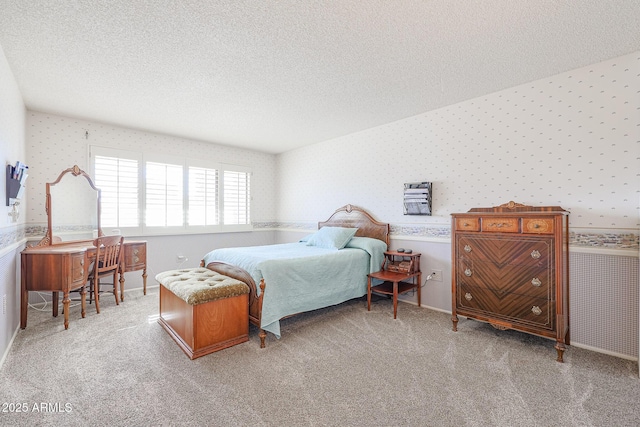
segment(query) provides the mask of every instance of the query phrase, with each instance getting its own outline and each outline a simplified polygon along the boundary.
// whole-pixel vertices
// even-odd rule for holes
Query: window
[[[110,229],[128,230],[133,233],[141,233],[140,208],[140,186],[139,181],[141,156],[137,153],[93,147],[90,147],[90,156],[92,160],[94,183],[101,191],[101,226],[103,230]]]
[[[160,227],[183,226],[184,222],[183,193],[183,169],[182,165],[152,162],[146,162],[145,167],[146,171],[145,178],[146,176],[145,186],[146,190],[145,197],[146,202],[145,207],[145,225],[149,227]]]
[[[117,228],[128,235],[169,233],[229,231],[245,231],[251,229],[250,182],[251,172],[241,167],[217,164],[196,159],[168,159],[152,154],[148,156],[142,154],[90,146],[90,157],[96,184],[102,191],[102,210],[101,227]]]
[[[250,174],[245,172],[230,171],[224,170],[223,194],[224,200],[224,224],[233,225],[250,224]]]
[[[219,225],[218,171],[215,169],[210,169],[199,167],[189,167],[189,174],[188,181],[189,185],[188,192],[188,215],[187,222],[189,226],[198,226]]]

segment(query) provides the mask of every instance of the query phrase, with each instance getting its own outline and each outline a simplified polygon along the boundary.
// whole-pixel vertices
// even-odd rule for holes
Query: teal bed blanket
[[[280,319],[289,315],[321,308],[341,303],[365,295],[367,291],[367,275],[372,272],[379,271],[383,261],[386,244],[380,240],[362,237],[353,237],[343,249],[308,246],[305,242],[249,247],[216,249],[204,256],[205,265],[213,261],[221,261],[241,267],[249,273],[258,285],[263,277],[266,285],[263,301],[261,320],[261,328],[280,338]]]

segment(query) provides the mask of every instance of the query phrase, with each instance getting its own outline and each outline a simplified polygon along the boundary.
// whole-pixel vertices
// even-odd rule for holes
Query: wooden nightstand
[[[370,311],[372,293],[374,293],[393,296],[394,320],[397,316],[397,299],[398,295],[417,288],[417,296],[418,306],[421,306],[421,288],[420,253],[409,253],[390,251],[385,252],[385,253],[385,260],[380,271],[368,275],[367,298],[367,306]],[[372,287],[372,279],[382,280],[381,284]]]

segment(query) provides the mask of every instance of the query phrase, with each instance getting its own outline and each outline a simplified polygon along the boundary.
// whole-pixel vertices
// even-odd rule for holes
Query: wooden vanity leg
[[[260,348],[265,348],[265,340],[267,335],[265,331],[262,329],[261,328],[259,332],[260,344]]]
[[[368,279],[367,288],[367,310],[370,311],[371,299],[371,278],[369,275]]]
[[[147,274],[146,265],[145,268],[143,270],[143,275],[142,273],[143,281],[143,295],[146,295],[147,289]]]
[[[64,325],[65,329],[68,329],[69,323],[69,307],[70,303],[69,292],[65,291],[63,295],[63,303],[64,321]],[[56,303],[57,305],[57,300]]]
[[[28,291],[26,290],[25,279],[25,274],[23,270],[21,281],[21,295],[20,318],[20,325],[21,329],[25,329],[27,324],[28,297]],[[22,267],[24,271],[24,257],[23,260],[23,265]]]
[[[82,318],[85,318],[86,310],[86,287],[83,286],[81,289],[80,296],[81,294],[81,314]]]
[[[57,292],[52,292],[52,313],[53,317],[57,317],[58,315],[58,292],[56,291]]]
[[[120,286],[120,301],[123,302],[124,300],[124,285],[125,283],[124,272],[121,271],[120,274],[119,282]]]
[[[452,329],[455,333],[457,330],[458,318],[456,314],[453,314],[452,317],[452,321],[453,325]]]
[[[563,355],[566,348],[565,344],[560,342],[557,342],[555,346],[555,347],[557,351],[557,362],[563,363]]]

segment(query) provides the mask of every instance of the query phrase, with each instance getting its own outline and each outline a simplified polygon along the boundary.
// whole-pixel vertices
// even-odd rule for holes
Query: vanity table
[[[69,322],[68,308],[70,302],[69,293],[82,287],[87,283],[90,266],[95,259],[95,248],[90,240],[45,246],[36,246],[24,249],[21,254],[21,306],[20,325],[21,329],[26,329],[28,305],[28,291],[52,292],[53,317],[57,317],[59,292],[63,293],[64,326],[67,330]],[[143,270],[143,289],[146,296],[146,241],[130,241],[124,240],[124,246],[125,254],[120,271],[120,300],[124,301],[124,272]]]
[[[64,325],[67,330],[69,323],[69,293],[86,285],[91,266],[96,256],[96,249],[93,245],[94,238],[103,235],[100,225],[100,190],[94,186],[92,178],[76,166],[62,172],[56,181],[46,184],[46,208],[48,220],[48,227],[45,237],[34,246],[25,248],[21,253],[21,300],[20,327],[26,329],[29,291],[52,292],[53,317],[58,317],[58,293],[63,292]],[[120,267],[120,296],[124,300],[124,272],[142,270],[144,295],[146,295],[146,241],[124,241],[123,263]],[[83,303],[81,317],[85,317],[85,308]]]

